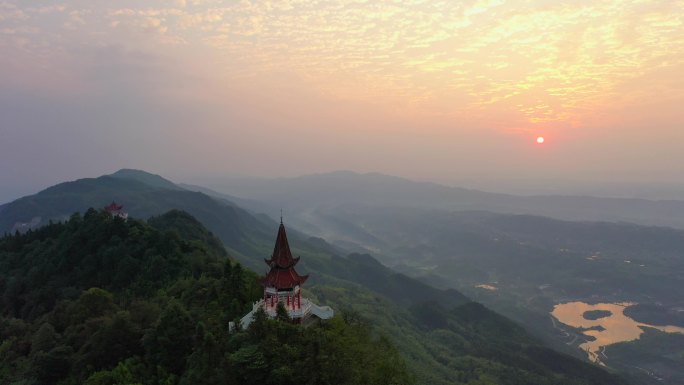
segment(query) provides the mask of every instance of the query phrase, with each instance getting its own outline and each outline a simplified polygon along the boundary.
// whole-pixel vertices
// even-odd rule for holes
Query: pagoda
[[[112,201],[112,203],[104,207],[104,211],[110,214],[115,217],[119,217],[123,219],[127,219],[128,215],[126,212],[123,212],[123,206],[118,204],[114,201]]]
[[[301,297],[300,286],[308,279],[308,275],[300,276],[295,269],[295,265],[299,262],[300,258],[294,258],[291,253],[284,225],[281,221],[273,253],[270,259],[264,259],[270,270],[266,276],[262,279],[262,286],[264,286],[264,299],[269,307],[276,306],[278,302],[284,302],[287,308],[291,306],[295,310],[301,309]]]
[[[269,259],[263,259],[269,268],[269,272],[261,281],[264,291],[263,298],[253,304],[252,310],[241,319],[240,323],[243,328],[248,327],[252,320],[254,314],[259,308],[263,308],[267,315],[271,318],[275,317],[278,304],[282,304],[287,311],[289,316],[294,323],[306,323],[316,318],[321,319],[330,319],[335,312],[328,306],[318,306],[308,299],[301,296],[301,285],[308,279],[308,275],[301,275],[294,269],[301,257],[293,257],[288,243],[285,227],[281,219],[273,253]],[[231,322],[230,328],[235,327]]]

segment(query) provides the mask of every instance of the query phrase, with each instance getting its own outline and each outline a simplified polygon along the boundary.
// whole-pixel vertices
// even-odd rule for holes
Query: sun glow
[[[542,136],[538,136],[536,139],[537,144],[543,144],[545,142],[545,138]]]

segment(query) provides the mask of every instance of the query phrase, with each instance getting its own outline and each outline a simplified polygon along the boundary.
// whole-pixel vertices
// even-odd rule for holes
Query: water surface
[[[555,306],[551,314],[559,321],[572,327],[584,329],[582,334],[596,338],[592,341],[588,341],[578,346],[585,350],[592,361],[602,364],[601,358],[605,358],[602,348],[615,343],[637,340],[643,332],[642,327],[649,327],[670,333],[684,333],[684,328],[673,326],[656,326],[638,322],[624,314],[624,310],[636,303],[605,303],[591,304],[578,301],[559,304]],[[611,315],[593,320],[584,318],[584,312],[596,310],[608,311]]]

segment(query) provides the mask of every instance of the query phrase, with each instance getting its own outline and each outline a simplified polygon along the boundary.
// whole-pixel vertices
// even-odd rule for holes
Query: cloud
[[[24,8],[7,1],[0,3],[0,19],[26,21],[30,14],[50,14],[54,19],[66,18],[61,25],[85,33],[77,39],[85,44],[118,43],[141,49],[163,50],[162,46],[191,45],[205,54],[197,61],[212,63],[207,71],[220,71],[225,78],[259,77],[277,71],[294,73],[324,94],[339,98],[386,104],[454,119],[501,114],[509,116],[515,126],[581,124],[588,116],[612,102],[631,80],[665,68],[681,68],[684,64],[683,1],[657,3],[613,0],[589,3],[564,3],[529,1],[505,2],[498,0],[412,2],[398,1],[381,2],[353,1],[306,2],[293,0],[240,2],[215,0],[171,1],[156,0],[142,3],[130,1],[103,4],[88,2],[75,9],[59,6]],[[22,33],[13,40],[28,50],[36,43],[34,38]],[[45,24],[44,20],[36,20],[36,25],[56,35],[62,32]],[[13,31],[17,25],[7,25],[4,30]]]
[[[6,1],[2,1],[0,4],[0,22],[5,21],[20,21],[25,20],[29,18],[28,14],[18,6],[10,2]]]
[[[45,14],[57,12],[65,12],[67,8],[65,5],[61,4],[55,4],[57,5],[52,5],[32,8],[28,8],[27,11],[29,13]]]
[[[16,159],[21,159],[23,180],[43,175],[52,182],[105,172],[125,166],[164,170],[289,174],[343,168],[372,169],[399,174],[407,170],[453,180],[459,175],[499,177],[527,175],[556,175],[613,177],[618,167],[625,176],[637,169],[645,179],[658,170],[681,170],[681,106],[684,102],[684,1],[611,0],[586,2],[464,0],[460,1],[344,1],[120,0],[113,2],[78,0],[63,2],[0,0],[0,166],[0,181],[17,180]],[[531,153],[525,145],[532,131],[545,131],[551,151]],[[675,179],[677,171],[661,172]],[[25,153],[42,155],[26,160]],[[630,135],[615,135],[618,129]]]

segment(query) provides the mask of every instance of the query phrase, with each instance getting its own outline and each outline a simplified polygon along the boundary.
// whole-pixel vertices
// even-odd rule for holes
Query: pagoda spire
[[[299,257],[293,257],[289,245],[284,224],[280,223],[279,228],[273,253],[270,259],[264,260],[270,268],[268,275],[264,279],[264,285],[274,287],[279,289],[288,288],[292,288],[303,283],[308,277],[308,275],[300,276],[293,267],[300,261]]]

